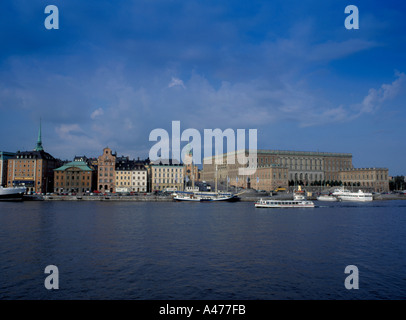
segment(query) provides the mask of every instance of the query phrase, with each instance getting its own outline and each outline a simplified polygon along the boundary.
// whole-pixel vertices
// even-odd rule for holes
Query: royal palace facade
[[[286,187],[293,184],[301,184],[306,186],[323,184],[328,185],[339,184],[361,186],[377,192],[385,192],[389,190],[388,168],[368,168],[358,169],[353,167],[352,160],[352,154],[346,153],[313,152],[301,151],[257,150],[256,155],[246,150],[241,150],[234,153],[230,153],[204,158],[203,162],[202,181],[217,181],[221,184],[225,181],[231,186],[270,191],[280,187]],[[241,174],[241,169],[251,169],[244,174]],[[243,158],[249,161],[245,164],[241,162]]]

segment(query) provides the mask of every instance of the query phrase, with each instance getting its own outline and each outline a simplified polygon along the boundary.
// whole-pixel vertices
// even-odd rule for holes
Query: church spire
[[[42,137],[41,122],[41,118],[40,121],[40,125],[39,129],[37,142],[36,146],[35,151],[43,151],[42,141]]]

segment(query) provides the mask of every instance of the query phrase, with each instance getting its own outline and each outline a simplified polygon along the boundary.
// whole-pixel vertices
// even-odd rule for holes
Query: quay
[[[38,197],[34,200],[55,201],[127,201],[150,202],[158,202],[173,201],[172,196],[152,195],[140,195],[136,196],[116,195],[103,196],[95,195],[97,196],[83,195],[46,195]]]
[[[28,201],[112,201],[145,202],[163,202],[174,201],[170,195],[161,195],[145,194],[143,195],[68,195],[45,195],[41,196],[37,195],[33,196],[24,196],[23,200]],[[284,193],[271,196],[267,194],[250,193],[240,195],[241,201],[248,202],[255,202],[262,198],[265,200],[290,200],[294,197],[292,193]],[[406,200],[406,195],[402,194],[373,194],[373,200]],[[317,196],[313,195],[314,196],[307,196],[308,200],[316,200]]]

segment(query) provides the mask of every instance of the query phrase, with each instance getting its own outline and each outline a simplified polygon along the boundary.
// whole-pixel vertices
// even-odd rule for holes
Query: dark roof
[[[53,156],[46,152],[42,150],[40,151],[24,151],[22,152],[18,151],[15,155],[15,156],[10,159],[37,159],[52,160],[56,160]]]

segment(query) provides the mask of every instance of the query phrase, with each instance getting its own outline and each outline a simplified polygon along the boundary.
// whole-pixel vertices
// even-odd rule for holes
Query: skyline
[[[1,2],[0,38],[6,45],[0,54],[0,130],[1,138],[0,151],[33,150],[41,117],[44,149],[54,156],[63,159],[71,159],[76,155],[98,156],[105,146],[132,158],[146,158],[153,143],[147,138],[153,129],[162,128],[170,132],[171,121],[181,121],[181,129],[258,129],[258,149],[352,153],[354,167],[388,167],[390,175],[405,175],[404,162],[405,155],[403,125],[406,114],[406,63],[404,58],[406,42],[404,13],[406,5],[389,0],[383,5],[377,1],[294,2],[290,1],[132,1],[116,4],[105,1],[54,1],[59,10],[60,30],[44,29],[44,7],[49,4],[20,0]],[[356,3],[360,17],[360,30],[347,30],[344,26],[345,6]]]

